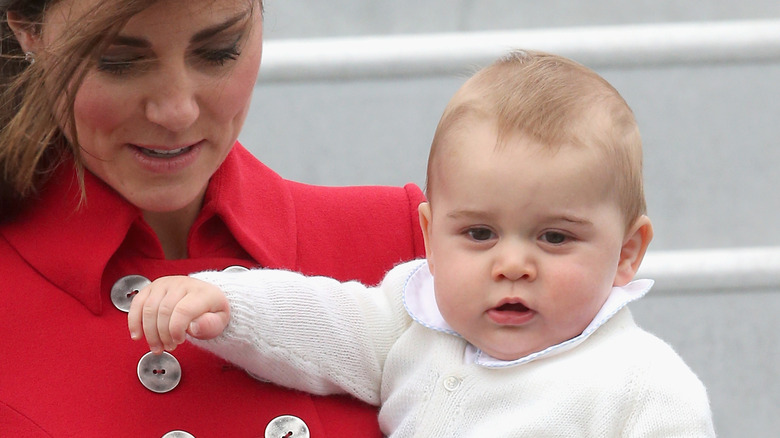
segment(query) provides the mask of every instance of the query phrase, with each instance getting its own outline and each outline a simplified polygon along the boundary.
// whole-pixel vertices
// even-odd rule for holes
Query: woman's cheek
[[[109,136],[122,127],[123,121],[127,120],[127,114],[134,106],[133,98],[114,92],[108,92],[107,88],[96,81],[86,79],[76,96],[74,104],[74,112],[77,133],[79,137],[79,142],[82,148],[89,152],[98,153],[99,151],[94,150],[95,140],[94,136]]]
[[[223,83],[211,88],[217,95],[208,100],[214,104],[210,112],[216,114],[226,122],[238,123],[238,129],[243,122],[249,110],[251,100],[257,80],[262,56],[262,22],[252,32],[260,32],[249,37],[247,46],[242,50],[242,54],[232,71],[225,77],[221,79]]]
[[[234,70],[225,82],[223,87],[215,88],[216,92],[220,93],[216,101],[217,103],[216,113],[225,116],[227,120],[238,118],[242,121],[248,112],[252,95],[255,87],[259,66],[259,55],[257,55],[258,61],[252,60]]]

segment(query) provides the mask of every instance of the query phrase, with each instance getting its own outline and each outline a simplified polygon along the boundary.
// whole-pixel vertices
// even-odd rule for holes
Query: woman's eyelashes
[[[112,57],[104,56],[97,62],[97,70],[103,72],[115,75],[121,75],[126,73],[133,69],[139,70],[145,61],[143,56],[134,56],[121,58],[119,57]]]
[[[103,72],[117,76],[129,73],[142,73],[151,69],[153,62],[153,58],[148,55],[138,54],[125,55],[127,56],[113,55],[107,55],[100,58],[97,64],[97,70]],[[229,46],[217,48],[200,48],[193,51],[189,57],[196,63],[206,67],[222,67],[233,61],[237,60],[241,55],[238,41]]]
[[[237,43],[230,47],[219,49],[200,49],[195,51],[196,58],[202,60],[209,65],[218,66],[223,66],[228,62],[237,60],[240,55],[240,51]]]

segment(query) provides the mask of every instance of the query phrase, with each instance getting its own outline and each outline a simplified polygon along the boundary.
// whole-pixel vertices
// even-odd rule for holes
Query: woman
[[[206,436],[378,436],[375,410],[345,397],[315,397],[260,382],[233,366],[189,345],[169,356],[146,355],[143,343],[130,341],[124,311],[135,290],[158,276],[237,266],[265,266],[376,283],[393,264],[422,255],[416,208],[423,196],[418,187],[321,188],[282,180],[235,141],[246,117],[262,54],[262,4],[257,0],[0,0],[3,23],[0,130],[0,294],[0,436],[25,436]]]

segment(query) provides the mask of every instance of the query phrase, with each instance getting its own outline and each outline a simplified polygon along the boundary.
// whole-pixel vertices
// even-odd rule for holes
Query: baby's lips
[[[506,303],[502,305],[495,308],[493,310],[502,311],[525,312],[531,309],[521,303]]]
[[[512,297],[501,300],[492,310],[501,311],[524,312],[531,310],[523,300],[519,298],[515,297]]]

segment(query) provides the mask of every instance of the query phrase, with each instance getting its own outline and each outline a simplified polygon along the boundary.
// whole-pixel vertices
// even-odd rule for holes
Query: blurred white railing
[[[265,41],[260,83],[329,80],[375,79],[467,74],[515,48],[541,50],[572,58],[592,68],[632,68],[690,64],[772,62],[780,62],[780,20],[754,20],[749,21],[684,23],[463,33],[290,40],[269,40]],[[655,279],[654,294],[667,294],[762,290],[780,291],[780,247],[703,250],[661,251],[648,253],[637,277]]]
[[[265,41],[260,83],[308,80],[348,80],[362,78],[392,78],[471,73],[476,67],[483,66],[512,49],[530,49],[546,51],[569,57],[593,68],[621,67],[625,68],[707,63],[780,62],[780,20],[752,20],[746,21],[650,24],[614,26],[458,33],[287,40],[269,40]]]
[[[652,294],[677,294],[681,293],[753,291],[770,290],[780,293],[780,247],[764,247],[760,248],[739,248],[667,251],[649,252],[646,256],[636,278],[650,278],[656,281]]]

